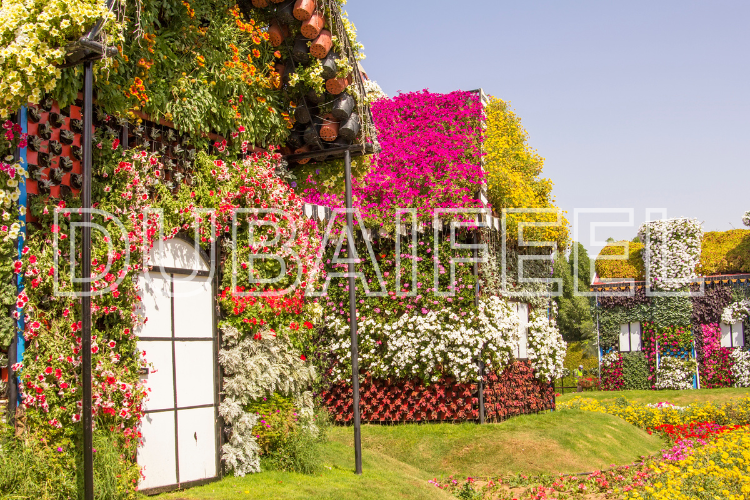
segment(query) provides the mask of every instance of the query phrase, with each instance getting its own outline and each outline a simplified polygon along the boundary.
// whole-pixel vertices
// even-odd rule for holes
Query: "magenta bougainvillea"
[[[447,94],[432,93],[425,91],[404,94],[374,103],[372,109],[382,151],[373,161],[372,169],[368,175],[354,184],[354,196],[366,219],[381,218],[393,212],[394,207],[418,207],[419,215],[431,217],[436,208],[459,208],[479,206],[478,191],[484,176],[480,163],[482,134],[481,129],[482,105],[477,93],[458,91]]]
[[[483,107],[477,93],[458,91],[446,94],[432,93],[424,90],[377,101],[371,106],[382,151],[371,158],[371,168],[367,174],[353,181],[353,206],[360,208],[367,225],[382,224],[393,221],[394,208],[417,208],[420,218],[429,219],[437,208],[462,208],[479,207],[478,193],[485,176],[480,164],[481,153]],[[341,197],[323,194],[309,187],[304,194],[306,201],[336,207],[344,205]]]
[[[731,386],[731,377],[732,360],[730,356],[732,348],[721,347],[721,330],[718,324],[712,323],[701,325],[701,332],[703,343],[703,349],[702,358],[700,366],[701,387],[706,388],[715,388]]]

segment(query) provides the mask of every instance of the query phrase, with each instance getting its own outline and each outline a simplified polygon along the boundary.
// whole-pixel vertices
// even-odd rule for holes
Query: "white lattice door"
[[[146,404],[141,428],[143,443],[138,452],[138,462],[143,468],[144,477],[138,486],[142,490],[153,492],[194,484],[216,478],[219,473],[219,452],[217,376],[218,372],[213,281],[206,262],[188,243],[176,239],[167,241],[151,258],[152,270],[138,277],[142,300],[141,309],[147,320],[139,332],[138,346],[151,366],[141,377],[151,390]]]

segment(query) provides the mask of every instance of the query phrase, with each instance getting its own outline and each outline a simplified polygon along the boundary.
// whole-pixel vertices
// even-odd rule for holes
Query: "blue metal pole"
[[[17,254],[19,261],[22,257],[22,251],[25,245],[26,234],[26,218],[27,201],[26,176],[18,176],[19,188],[20,193],[18,201],[19,211],[19,215],[18,219],[21,226],[17,242]],[[19,316],[16,323],[15,354],[15,359],[12,360],[13,363],[22,363],[25,350],[25,339],[23,334],[25,327],[25,322],[23,309],[17,307],[16,310]],[[17,373],[9,374],[9,381],[15,377],[13,394],[15,401],[11,400],[17,408],[22,398],[19,389],[21,381],[20,377]],[[28,134],[27,108],[25,106],[20,108],[19,113],[19,122],[22,134]],[[22,167],[27,170],[27,147],[19,148],[19,160]],[[20,294],[24,289],[23,273],[19,273],[16,278],[17,294]]]

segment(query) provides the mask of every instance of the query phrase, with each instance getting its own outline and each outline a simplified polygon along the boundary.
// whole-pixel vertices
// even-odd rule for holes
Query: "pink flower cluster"
[[[732,376],[731,370],[732,366],[732,360],[730,356],[732,348],[721,347],[721,329],[717,323],[701,325],[701,331],[703,343],[703,352],[700,366],[701,384],[703,388],[715,388],[731,386],[732,382],[731,380]]]

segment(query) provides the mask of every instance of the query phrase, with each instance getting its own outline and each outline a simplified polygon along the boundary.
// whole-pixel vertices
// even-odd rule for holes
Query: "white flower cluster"
[[[664,389],[685,390],[693,388],[693,376],[695,373],[696,363],[694,359],[684,360],[679,358],[667,356],[660,357],[659,367],[657,371],[657,376],[656,389]]]
[[[394,322],[383,324],[382,320],[369,318],[358,324],[359,366],[377,378],[420,378],[434,382],[445,376],[451,376],[460,382],[480,379],[480,374],[477,362],[481,358],[487,370],[501,371],[509,364],[520,337],[518,317],[506,301],[495,296],[480,301],[478,315],[471,313],[462,317],[449,309],[424,315],[404,315]],[[350,351],[351,343],[348,323],[336,316],[327,318],[331,325],[331,334],[329,348],[337,362],[332,371],[332,378],[337,381],[348,380],[351,376]]]
[[[721,322],[727,324],[733,324],[745,320],[750,314],[750,299],[745,299],[745,300],[733,302],[723,310],[721,317]]]
[[[750,226],[750,211],[746,211],[742,218],[743,224],[746,226]]]
[[[688,286],[696,276],[695,270],[700,258],[703,230],[700,222],[696,219],[678,218],[661,220],[645,223],[640,227],[638,235],[645,246],[644,251],[644,260],[651,287],[662,290],[675,290]]]
[[[247,412],[243,409],[254,400],[276,393],[294,397],[302,416],[312,414],[312,395],[307,389],[315,379],[314,367],[300,358],[286,339],[274,336],[268,331],[261,334],[261,339],[245,338],[239,330],[231,326],[224,326],[221,331],[224,348],[219,351],[219,361],[224,371],[223,400],[219,407],[219,413],[232,428],[231,438],[222,448],[222,459],[229,470],[238,476],[260,471],[260,466],[257,441],[252,431],[257,421],[256,415]]]
[[[750,387],[750,352],[742,349],[735,349],[731,352],[730,357],[732,360],[732,366],[731,370],[734,381],[734,387]]]
[[[547,317],[544,310],[536,309],[532,311],[529,325],[528,342],[528,357],[531,361],[534,369],[536,378],[549,382],[563,376],[563,368],[567,345],[561,335],[554,319]]]
[[[619,361],[619,353],[615,351],[607,353],[603,356],[601,362],[604,367],[608,368],[614,364],[615,362]]]

